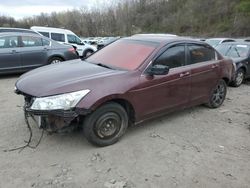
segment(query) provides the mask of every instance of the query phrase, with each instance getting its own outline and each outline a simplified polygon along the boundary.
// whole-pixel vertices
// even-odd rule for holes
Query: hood
[[[29,72],[21,76],[16,83],[16,87],[19,92],[29,95],[37,97],[43,97],[47,96],[54,95],[87,89],[91,89],[93,83],[98,83],[99,78],[101,80],[104,78],[116,75],[119,75],[127,71],[113,70],[106,68],[93,64],[83,61],[79,60],[68,61],[57,64],[50,65],[39,68]]]
[[[231,58],[233,61],[233,63],[238,63],[243,61],[247,59],[247,57],[240,57],[236,58]],[[226,57],[229,58],[231,57]]]

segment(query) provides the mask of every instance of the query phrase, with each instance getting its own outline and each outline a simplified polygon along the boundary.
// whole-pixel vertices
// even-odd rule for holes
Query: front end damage
[[[31,119],[35,121],[39,128],[47,131],[52,133],[59,132],[69,132],[75,129],[81,125],[83,120],[83,117],[89,113],[87,110],[81,110],[76,108],[68,110],[32,110],[31,108],[32,104],[34,101],[34,97],[21,93],[16,92],[17,94],[21,94],[24,95],[25,103],[23,108],[26,120],[26,122],[29,122],[30,120]]]

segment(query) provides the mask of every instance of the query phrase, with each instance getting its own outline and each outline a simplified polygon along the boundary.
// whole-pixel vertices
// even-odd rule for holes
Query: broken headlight
[[[90,90],[86,89],[88,90],[83,90],[75,92],[63,94],[52,96],[47,97],[35,98],[35,99],[31,107],[31,110],[68,110],[75,107],[80,100],[90,92]]]

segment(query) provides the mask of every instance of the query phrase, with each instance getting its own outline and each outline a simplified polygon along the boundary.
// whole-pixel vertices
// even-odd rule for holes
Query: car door
[[[191,92],[190,99],[192,103],[199,103],[208,99],[210,93],[217,83],[220,78],[220,66],[219,61],[221,61],[217,59],[217,54],[214,49],[209,46],[208,46],[201,44],[189,44],[187,45],[188,53],[188,63],[189,67],[191,70]]]
[[[21,62],[23,69],[30,69],[44,65],[47,63],[47,50],[43,45],[42,38],[33,36],[21,36],[21,49],[20,47]]]
[[[19,52],[18,41],[18,37],[16,36],[3,36],[5,37],[0,37],[0,71],[7,71],[5,70],[13,71],[21,68],[20,54]]]
[[[153,61],[152,65],[167,65],[169,68],[169,73],[166,75],[158,75],[152,76],[145,74],[141,75],[140,86],[136,89],[134,95],[133,93],[134,102],[139,108],[136,110],[140,112],[137,114],[144,114],[139,118],[143,119],[147,118],[157,113],[169,111],[179,108],[184,108],[188,100],[190,92],[190,69],[186,65],[185,67],[186,59],[185,44],[179,44],[170,47],[165,51],[154,61]]]
[[[250,76],[250,50],[249,48],[248,53],[247,58],[248,56],[247,61],[246,63],[247,65],[246,77],[249,78]]]

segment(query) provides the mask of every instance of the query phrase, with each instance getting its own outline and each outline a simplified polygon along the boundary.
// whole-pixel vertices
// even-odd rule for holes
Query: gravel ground
[[[0,187],[6,188],[11,187],[38,187],[103,188],[119,188],[128,187],[145,188],[188,187],[197,188],[203,187],[244,188],[250,187],[250,82],[243,85],[239,88],[230,88],[224,105],[218,109],[210,109],[200,106],[171,114],[130,128],[120,142],[114,145],[103,148],[98,148],[91,145],[86,141],[80,131],[66,134],[56,134],[50,135],[45,133],[41,143],[36,149],[27,148],[20,152],[16,151],[9,152],[4,151],[24,144],[24,140],[29,138],[29,134],[24,119],[22,110],[23,100],[22,96],[18,96],[13,93],[14,84],[19,75],[0,77],[0,125],[1,129],[0,138]],[[34,124],[32,128],[34,133],[32,144],[36,144],[42,132]]]

